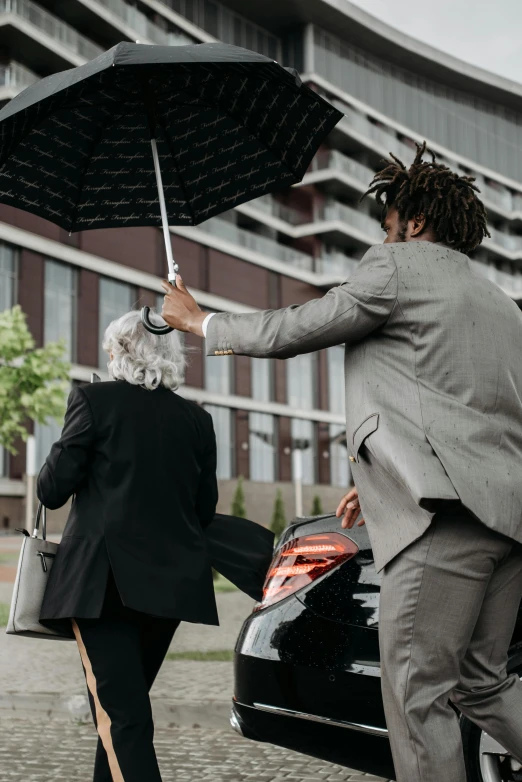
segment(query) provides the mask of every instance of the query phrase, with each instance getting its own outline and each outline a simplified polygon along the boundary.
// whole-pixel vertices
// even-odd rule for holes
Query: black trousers
[[[179,624],[178,620],[153,617],[125,608],[121,602],[111,573],[109,579],[102,615],[97,619],[73,619],[73,627],[83,664],[93,718],[99,734],[94,773],[94,782],[162,782],[153,743],[154,729],[149,692],[165,657],[175,631]]]

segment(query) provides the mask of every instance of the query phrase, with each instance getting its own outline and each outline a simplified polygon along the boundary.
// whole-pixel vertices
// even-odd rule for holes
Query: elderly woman
[[[184,356],[176,333],[155,337],[142,327],[138,312],[130,312],[108,326],[103,345],[110,357],[108,368],[113,381],[75,387],[70,396],[63,431],[58,442],[54,444],[38,479],[38,497],[50,510],[60,507],[74,494],[74,502],[49,579],[41,613],[42,623],[68,622],[76,639],[84,668],[93,716],[99,735],[94,782],[158,782],[161,778],[153,745],[153,728],[149,692],[180,621],[218,625],[210,561],[204,528],[213,520],[217,500],[216,443],[210,414],[175,393],[184,373]]]

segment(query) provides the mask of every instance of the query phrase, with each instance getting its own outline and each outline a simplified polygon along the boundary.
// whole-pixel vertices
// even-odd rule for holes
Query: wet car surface
[[[234,728],[245,737],[278,745],[364,772],[393,780],[394,772],[381,695],[378,634],[380,577],[376,572],[369,538],[365,526],[341,531],[339,519],[329,515],[297,521],[286,530],[279,543],[265,587],[265,597],[244,624],[236,645],[234,700],[231,721]],[[461,720],[469,777],[472,782],[500,782],[519,779],[505,750],[466,720]],[[522,672],[522,623],[520,616],[514,636],[510,668]]]

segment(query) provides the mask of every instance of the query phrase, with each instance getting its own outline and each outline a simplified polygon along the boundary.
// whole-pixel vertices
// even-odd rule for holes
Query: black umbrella
[[[178,268],[173,259],[168,225],[195,225],[248,200],[300,181],[321,142],[343,115],[301,82],[297,73],[258,53],[221,43],[169,47],[121,43],[85,65],[50,76],[27,88],[0,112],[0,201],[42,216],[70,232],[98,228],[162,224],[168,261],[168,280],[174,284]],[[148,318],[148,307],[142,313],[146,327],[156,333],[168,333],[170,327],[153,327]]]

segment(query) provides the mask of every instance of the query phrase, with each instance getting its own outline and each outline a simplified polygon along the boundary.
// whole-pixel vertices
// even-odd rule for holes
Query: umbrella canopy
[[[164,225],[194,225],[265,193],[300,182],[321,142],[343,115],[300,81],[297,73],[258,53],[219,43],[168,47],[121,43],[83,66],[47,77],[26,89],[0,112],[0,201],[40,215],[71,232],[89,229],[128,226],[162,225],[160,182],[165,193]],[[151,150],[151,138],[156,140],[156,171]]]

